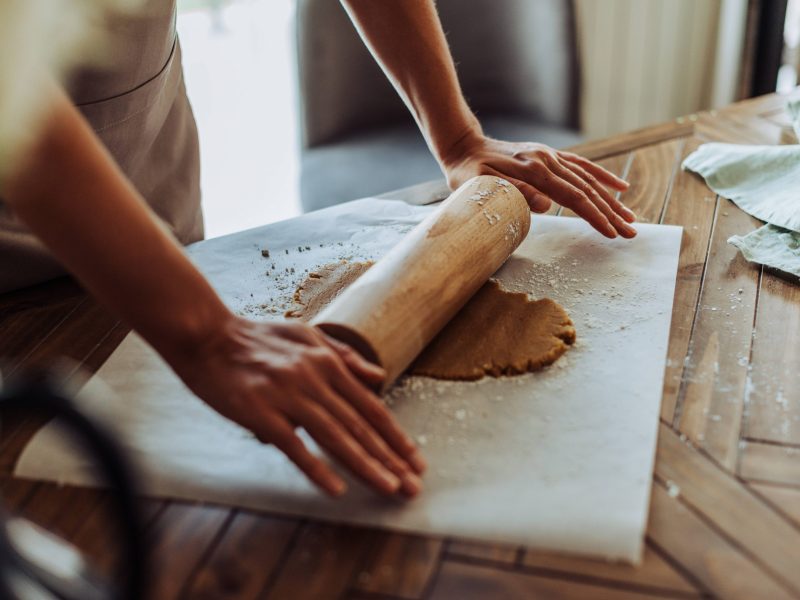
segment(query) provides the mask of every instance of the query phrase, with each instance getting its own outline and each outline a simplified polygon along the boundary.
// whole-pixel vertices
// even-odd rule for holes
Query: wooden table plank
[[[800,287],[796,281],[789,281],[765,270],[761,281],[749,374],[749,380],[744,428],[744,437],[760,440],[800,444],[800,347],[797,342],[797,333],[800,329]]]
[[[638,222],[647,223],[655,223],[659,221],[669,193],[671,183],[678,165],[678,160],[685,140],[679,138],[637,149],[633,153],[627,176],[630,186],[629,190],[621,197],[627,206],[636,213]]]
[[[684,360],[687,355],[706,262],[716,206],[716,196],[707,187],[701,178],[682,170],[677,170],[665,209],[661,219],[662,223],[683,226],[683,231],[673,308],[661,411],[662,418],[669,422],[673,421],[684,368]],[[702,144],[702,140],[692,137],[686,141],[680,159],[680,163]]]
[[[152,549],[151,571],[153,578],[148,596],[153,600],[170,600],[179,598],[185,586],[225,526],[231,513],[230,509],[214,506],[171,503],[161,514],[154,527]]]
[[[742,139],[751,140],[756,144],[769,145],[779,145],[784,143],[783,127],[765,119],[757,118],[749,118],[737,113],[723,113],[722,118],[716,120],[718,124],[723,122]]]
[[[14,371],[34,366],[54,367],[57,360],[65,359],[58,364],[63,376],[74,374],[78,365],[91,365],[90,357],[98,351],[99,344],[109,336],[111,330],[117,326],[117,320],[90,299],[79,300],[78,296],[69,295],[70,303],[66,305],[59,301],[54,306],[54,315],[58,315],[67,310],[67,314],[60,318],[56,325],[45,332],[41,330],[32,330],[29,342],[35,345],[26,350],[20,351],[20,355],[6,375],[11,375]],[[41,424],[43,420],[27,415],[20,416],[6,412],[4,416],[0,446],[0,468],[7,472],[28,440]],[[28,312],[24,311],[20,313],[13,313],[12,318]],[[38,285],[34,290],[37,294],[42,291]]]
[[[751,487],[775,505],[785,515],[789,518],[794,521],[796,527],[800,527],[800,488],[790,488],[760,483],[750,483]]]
[[[679,428],[697,444],[705,447],[712,456],[732,471],[736,464],[752,335],[752,328],[760,269],[743,258],[736,248],[727,243],[727,239],[734,234],[747,232],[759,226],[758,222],[727,200],[720,200],[717,209],[699,305],[696,314],[687,362],[683,375],[676,416]]]
[[[597,160],[613,155],[645,147],[652,144],[660,144],[668,140],[691,135],[694,130],[694,123],[686,119],[676,120],[647,127],[600,140],[590,141],[571,147],[570,150],[592,160]]]
[[[247,512],[240,512],[235,515],[230,525],[209,556],[193,576],[183,596],[198,600],[216,600],[233,599],[242,600],[257,599],[275,573],[281,559],[299,528],[300,521]]]
[[[742,552],[697,513],[669,494],[661,485],[653,485],[648,530],[648,536],[660,548],[669,553],[672,560],[679,564],[707,590],[717,597],[734,600],[751,600],[757,598],[791,598],[795,597],[772,577],[752,562],[751,558]]]
[[[611,598],[622,600],[664,598],[666,594],[655,595],[622,586],[608,587],[578,581],[574,578],[559,579],[515,571],[509,571],[446,559],[429,597],[432,600],[465,600],[494,598],[506,600],[527,600],[534,598],[588,600],[607,600]],[[691,595],[673,594],[665,597],[694,597]]]
[[[522,565],[528,569],[544,574],[548,573],[565,575],[574,574],[603,583],[617,582],[652,589],[656,591],[674,592],[691,596],[696,595],[698,591],[693,584],[689,581],[651,547],[646,546],[641,564],[636,566],[599,560],[583,559],[551,553],[529,550],[524,554]]]
[[[5,377],[11,376],[24,363],[25,359],[39,347],[45,339],[69,317],[83,303],[87,301],[85,297],[69,298],[60,302],[9,314],[0,324],[0,364]]]
[[[452,557],[472,559],[489,562],[500,563],[506,565],[514,565],[520,556],[523,549],[519,547],[499,544],[491,544],[457,539],[449,542],[446,548],[446,555]]]
[[[779,445],[759,443],[748,441],[743,444],[739,469],[739,473],[745,480],[762,481],[800,486],[800,446],[790,447]]]
[[[91,308],[91,303],[81,304],[82,308],[73,312],[48,334],[47,343],[30,353],[26,359],[17,364],[25,367],[28,359],[43,361],[48,358],[51,362],[60,355],[75,363],[71,366],[61,370],[63,375],[75,376],[77,364],[81,366],[81,371],[85,374],[94,372],[106,359],[126,335],[128,328],[118,324],[114,324],[108,314],[96,308]],[[27,443],[40,427],[50,419],[45,415],[23,415],[6,413],[3,418],[2,437],[0,441],[0,472],[9,473]],[[86,318],[92,319],[93,326],[87,326]]]
[[[263,596],[264,600],[282,600],[288,598],[294,598],[301,593],[303,598],[324,600],[340,597],[354,585],[360,568],[376,543],[384,533],[359,527],[343,526],[309,522],[304,524],[288,554],[282,568]]]
[[[749,558],[793,593],[800,595],[800,571],[797,567],[800,562],[800,531],[793,528],[788,520],[773,510],[739,481],[710,460],[699,451],[680,439],[678,433],[666,426],[660,426],[655,475],[662,481],[666,482],[678,491],[681,501],[702,515],[730,540],[746,553]],[[671,555],[676,561],[680,556]]]
[[[99,345],[119,323],[118,318],[88,297],[57,326],[47,335],[46,344],[42,343],[26,357],[22,366],[54,366],[54,361],[64,359],[72,363],[64,365],[65,375],[73,373],[75,368],[85,363],[89,355],[96,351]]]
[[[437,567],[444,547],[444,541],[440,539],[400,533],[384,533],[376,543],[356,577],[354,586],[358,591],[413,600],[422,598]]]
[[[2,507],[8,512],[13,513],[19,510],[32,496],[40,484],[30,480],[16,479],[6,475],[0,476],[0,498],[2,501]]]

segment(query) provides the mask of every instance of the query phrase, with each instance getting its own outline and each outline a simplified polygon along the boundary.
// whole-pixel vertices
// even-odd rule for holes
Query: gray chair
[[[441,177],[441,172],[408,111],[364,45],[338,0],[298,0],[296,9],[297,45],[296,67],[299,90],[301,146],[301,198],[303,209],[307,211]],[[579,75],[573,2],[569,0],[438,0],[437,5],[465,95],[487,134],[501,139],[539,141],[558,148],[579,142],[578,127]]]

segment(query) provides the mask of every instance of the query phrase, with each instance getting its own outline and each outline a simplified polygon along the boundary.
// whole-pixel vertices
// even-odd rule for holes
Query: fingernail
[[[379,365],[370,361],[366,361],[372,371],[383,376],[385,374],[385,370]]]
[[[616,238],[618,235],[616,230],[609,224],[606,228],[607,235],[612,239]]]
[[[384,469],[378,470],[378,472],[381,479],[386,483],[389,488],[389,491],[396,492],[400,488],[401,484],[401,480],[397,476],[390,472]]]
[[[418,494],[422,489],[422,483],[421,479],[412,473],[406,473],[402,478],[402,488],[405,493],[410,496],[414,496]]]
[[[420,452],[416,449],[408,458],[408,462],[416,472],[420,474],[424,472],[427,467],[427,463],[422,456]]]
[[[330,490],[334,496],[338,497],[342,495],[347,491],[347,487],[346,483],[342,480],[337,478],[331,480]]]

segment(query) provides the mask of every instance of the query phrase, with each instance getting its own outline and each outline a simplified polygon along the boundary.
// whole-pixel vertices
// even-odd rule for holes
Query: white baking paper
[[[353,483],[344,499],[332,500],[315,490],[281,453],[256,441],[248,432],[222,418],[193,396],[139,337],[130,334],[87,386],[86,408],[109,419],[144,473],[142,488],[150,495],[207,501],[323,519],[432,534],[449,535],[636,562],[640,558],[645,527],[681,230],[670,226],[640,225],[636,240],[605,240],[580,219],[534,216],[531,234],[496,276],[506,287],[562,302],[576,324],[578,343],[550,369],[524,376],[459,383],[411,377],[400,382],[386,397],[399,420],[419,442],[430,465],[423,494],[411,502],[386,500]],[[311,269],[332,260],[378,258],[432,209],[379,200],[361,200],[280,223],[197,244],[190,248],[191,255],[233,309],[254,318],[279,318],[298,281]],[[92,486],[91,467],[65,445],[54,425],[39,431],[21,456],[16,475]]]

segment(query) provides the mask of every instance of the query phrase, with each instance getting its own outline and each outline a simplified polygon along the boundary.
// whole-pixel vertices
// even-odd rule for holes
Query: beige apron
[[[142,14],[112,22],[113,45],[109,49],[110,57],[104,67],[84,70],[74,75],[69,86],[71,97],[127,176],[150,205],[183,244],[201,239],[203,235],[199,182],[199,153],[196,127],[183,82],[180,50],[175,27],[175,0],[148,0]],[[0,292],[35,284],[64,274],[64,270],[43,246],[0,200]]]

